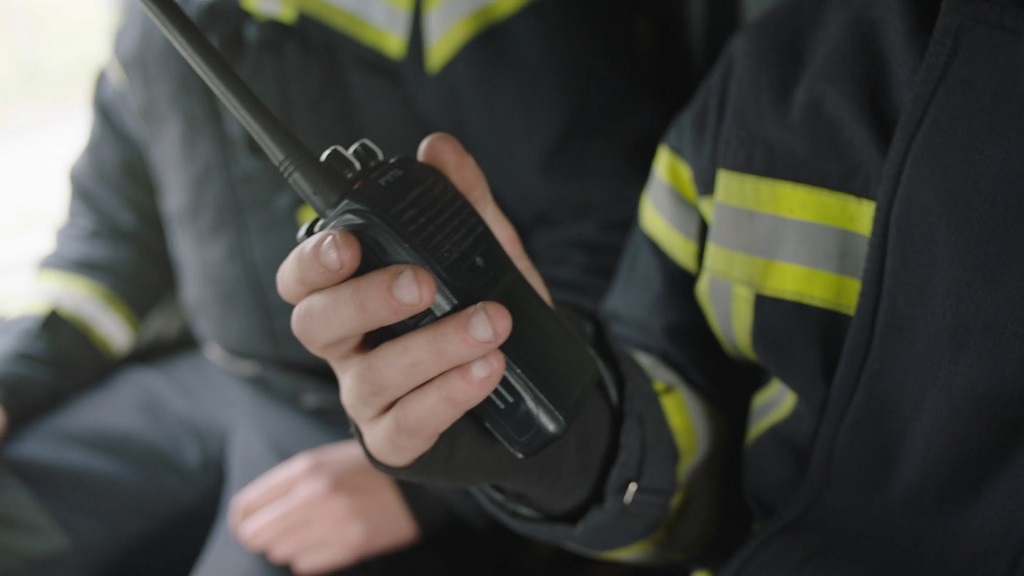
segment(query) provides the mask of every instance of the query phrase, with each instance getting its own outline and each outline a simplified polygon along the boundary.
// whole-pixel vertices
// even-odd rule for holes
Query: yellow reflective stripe
[[[689,204],[696,204],[698,195],[692,169],[689,163],[665,143],[660,143],[656,150],[651,169],[653,174],[676,190]]]
[[[299,0],[239,0],[240,6],[245,10],[261,18],[271,19],[280,22],[284,24],[291,25],[297,22],[301,13],[299,4]]]
[[[686,493],[685,484],[695,464],[706,457],[708,439],[702,437],[691,415],[689,406],[696,403],[681,386],[672,385],[659,380],[652,380],[652,386],[656,393],[679,454],[679,459],[676,465],[675,478],[678,489],[671,499],[666,519],[658,529],[645,539],[623,547],[598,554],[599,558],[618,561],[637,560],[651,556],[671,535],[682,511]]]
[[[712,222],[714,217],[714,203],[715,205],[714,196],[709,195],[698,196],[697,204],[698,210],[705,222]]]
[[[515,14],[532,2],[532,0],[428,0],[423,7],[424,66],[428,74],[436,74],[448,64],[469,41],[491,27]]]
[[[131,351],[137,341],[138,319],[123,301],[107,288],[87,277],[65,271],[53,269],[41,269],[37,275],[34,297],[17,314],[22,315],[38,315],[55,312],[83,331],[98,348],[111,358],[121,358]]]
[[[876,205],[872,200],[861,198],[845,193],[798,183],[720,169],[716,174],[714,198],[716,202],[791,219],[807,221],[849,231],[864,236],[871,236]]]
[[[732,330],[735,347],[742,356],[752,361],[757,361],[757,356],[753,347],[753,334],[754,312],[756,297],[755,291],[745,286],[739,285],[733,285],[731,301],[732,313]]]
[[[703,249],[701,274],[715,277],[704,281],[701,303],[718,335],[740,355],[754,360],[752,347],[744,339],[751,335],[753,298],[758,294],[795,302],[849,315],[855,312],[861,285],[860,278],[868,249],[876,203],[849,194],[812,186],[721,169],[716,173],[713,210],[705,204],[700,206],[702,212],[710,221],[708,237]],[[739,294],[736,290],[752,291],[751,300],[737,307]],[[731,289],[729,304],[723,295],[727,290]]]
[[[715,275],[726,281],[747,286],[760,294],[830,310],[852,316],[856,308],[861,286],[859,279],[789,263],[770,260],[736,252],[709,242],[705,249],[704,272]]]
[[[308,204],[303,203],[296,210],[295,217],[297,225],[300,228],[313,219],[318,217],[318,215],[314,209]]]
[[[369,2],[362,0],[239,0],[242,8],[259,17],[272,19],[287,24],[294,24],[302,14],[313,18],[394,60],[401,60],[407,54],[415,4],[415,0],[380,0]]]
[[[751,399],[745,443],[748,446],[769,429],[787,418],[794,410],[798,401],[798,395],[778,378],[774,378],[758,390]]]
[[[672,226],[659,212],[654,206],[646,191],[640,198],[638,210],[638,222],[641,229],[649,239],[663,251],[678,266],[692,274],[696,274],[698,269],[700,249],[698,243],[693,239],[689,238]]]
[[[713,333],[728,355],[757,362],[757,356],[753,347],[754,310],[756,299],[756,292],[751,288],[726,282],[709,274],[703,273],[698,277],[695,289],[695,296]]]
[[[699,236],[702,230],[701,215],[697,208],[698,197],[691,166],[666,144],[661,143],[656,150],[648,180],[640,200],[638,211],[638,222],[642,231],[675,263],[692,274],[696,274],[699,264]]]
[[[407,54],[413,16],[414,0],[398,2],[364,2],[360,0],[301,0],[303,12],[394,60],[401,60]]]

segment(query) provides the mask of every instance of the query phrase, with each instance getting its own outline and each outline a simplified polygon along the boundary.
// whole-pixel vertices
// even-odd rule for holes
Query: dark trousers
[[[189,351],[158,360],[128,364],[97,386],[14,434],[0,449],[0,535],[0,576],[112,576],[122,574],[192,574],[196,576],[263,576],[289,573],[242,549],[225,527],[226,507],[232,495],[266,470],[298,452],[347,437],[349,428],[337,402],[337,389],[328,383],[295,377],[283,387],[320,409],[299,409],[281,393],[271,391],[211,364],[197,351]],[[514,538],[496,537],[468,529],[462,534],[457,530],[399,554],[366,564],[350,573],[451,574],[467,568],[478,574],[501,572],[513,565],[525,545]],[[309,402],[311,393],[325,396],[326,402]]]

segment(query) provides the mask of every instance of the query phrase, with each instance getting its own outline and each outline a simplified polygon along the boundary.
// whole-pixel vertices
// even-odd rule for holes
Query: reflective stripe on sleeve
[[[655,357],[639,351],[634,351],[630,354],[650,377],[679,455],[675,470],[676,491],[672,496],[668,513],[662,525],[645,539],[617,549],[602,552],[599,557],[610,560],[636,562],[662,555],[665,543],[672,539],[677,529],[684,521],[686,488],[696,470],[708,459],[712,440],[712,428],[706,403],[689,388],[678,374]]]
[[[652,242],[660,248],[674,263],[692,274],[696,274],[699,266],[700,238],[703,228],[702,218],[697,206],[697,191],[691,168],[687,162],[666,145],[662,144],[657,149],[649,176],[640,200],[638,216],[639,226]]]
[[[746,286],[729,283],[709,274],[700,274],[695,290],[698,301],[702,306],[709,321],[709,325],[719,341],[730,355],[756,361],[757,357],[753,345],[754,306],[757,295],[754,290]]]
[[[787,418],[794,410],[798,401],[798,397],[796,393],[778,378],[774,378],[758,390],[751,399],[745,443],[748,446],[769,429]]]
[[[875,202],[844,193],[786,181],[722,170],[716,175],[714,196],[716,204],[704,262],[708,272],[726,281],[750,287],[760,294],[852,315],[859,297],[860,279],[866,256],[875,209]]]
[[[436,74],[456,56],[462,48],[474,38],[493,26],[511,17],[530,4],[533,0],[425,0],[423,7],[422,24],[424,43],[424,65],[428,74]]]
[[[123,301],[110,290],[88,277],[57,269],[42,269],[37,274],[33,295],[26,305],[17,311],[16,315],[41,315],[53,312],[59,315],[83,332],[98,349],[112,359],[118,359],[127,355],[136,344],[139,324],[137,318]]]
[[[273,20],[290,25],[298,21],[300,15],[299,0],[239,0],[240,6],[247,11],[259,17]]]
[[[871,235],[875,209],[874,201],[845,193],[798,183],[722,169],[716,173],[715,198],[717,203],[735,206],[796,221],[810,222],[848,231],[866,237]]]
[[[730,354],[750,360],[758,359],[752,345],[757,296],[766,296],[853,316],[859,298],[862,272],[869,244],[875,208],[874,202],[845,193],[797,183],[719,169],[716,176],[708,235],[703,251],[697,287],[697,297],[714,332]]]

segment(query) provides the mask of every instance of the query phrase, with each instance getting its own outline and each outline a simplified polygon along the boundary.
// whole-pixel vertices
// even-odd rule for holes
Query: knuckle
[[[375,410],[362,392],[357,386],[345,381],[340,387],[339,395],[341,404],[351,421],[362,430],[365,435],[368,424],[372,423],[378,412]]]
[[[444,412],[457,412],[463,410],[468,400],[468,393],[475,381],[469,369],[466,367],[452,372],[447,382],[440,382],[434,388],[434,397],[435,403],[442,407]]]
[[[271,563],[277,565],[283,565],[288,564],[289,558],[285,551],[278,547],[270,547],[265,553],[266,559]]]
[[[364,357],[357,361],[350,362],[345,372],[344,377],[346,386],[352,389],[361,389],[367,386],[374,381],[376,369],[372,365],[369,360]]]
[[[310,499],[316,499],[328,496],[334,491],[336,484],[330,474],[317,474],[307,480],[304,484],[304,488],[305,496]]]
[[[405,465],[401,452],[381,428],[380,426],[373,426],[363,432],[363,438],[367,453],[372,456],[375,460],[387,466],[398,467]]]
[[[318,315],[314,309],[313,303],[309,299],[305,299],[298,302],[293,308],[290,320],[290,327],[292,332],[300,342],[312,352],[316,353],[318,347],[312,337],[312,327],[317,320]]]
[[[404,442],[402,440],[416,438],[422,435],[424,431],[418,421],[404,410],[396,409],[391,412],[386,420],[387,436],[396,446],[401,446]]]
[[[315,476],[321,468],[321,463],[313,454],[305,453],[301,453],[293,457],[292,464],[300,476]]]
[[[375,417],[387,403],[383,386],[385,366],[382,362],[376,360],[373,354],[367,354],[350,363],[345,373],[341,393],[345,406],[358,410],[363,417]]]
[[[436,427],[430,425],[431,419],[420,418],[406,410],[397,409],[390,412],[384,424],[386,433],[382,435],[387,441],[393,465],[399,467],[408,465],[433,445],[440,432]]]

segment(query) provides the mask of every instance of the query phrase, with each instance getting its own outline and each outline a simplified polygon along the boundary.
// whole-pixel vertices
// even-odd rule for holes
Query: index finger
[[[329,229],[320,232],[300,243],[286,258],[278,268],[276,279],[278,294],[288,303],[294,305],[312,293],[337,284],[349,278],[358,267],[361,257],[361,248],[355,237],[349,232],[338,229]]]

